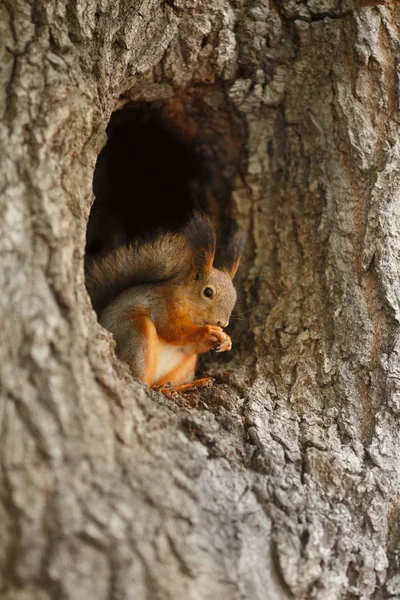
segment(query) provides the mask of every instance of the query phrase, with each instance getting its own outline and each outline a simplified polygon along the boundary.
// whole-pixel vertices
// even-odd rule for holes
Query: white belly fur
[[[180,363],[183,358],[185,354],[183,347],[170,345],[171,344],[162,343],[159,350],[158,361],[154,377],[154,381],[157,382],[164,376],[168,373],[176,366]]]

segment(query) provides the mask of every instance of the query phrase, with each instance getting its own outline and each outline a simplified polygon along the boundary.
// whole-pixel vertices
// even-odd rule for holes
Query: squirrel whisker
[[[241,312],[237,313],[233,313],[231,318],[235,318],[233,317],[244,315],[252,312],[256,310],[262,306],[263,306],[261,303],[256,306],[246,311]]]

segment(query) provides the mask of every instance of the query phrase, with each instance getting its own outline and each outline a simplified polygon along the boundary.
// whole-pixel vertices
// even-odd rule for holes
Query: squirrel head
[[[192,261],[189,279],[190,283],[186,288],[186,295],[187,309],[192,322],[198,325],[206,324],[219,326],[225,328],[229,323],[230,316],[236,302],[237,296],[232,280],[238,268],[245,241],[244,235],[238,232],[233,234],[222,247],[217,249],[215,229],[207,217],[195,213],[188,223],[185,228],[185,236],[189,243],[191,248]]]

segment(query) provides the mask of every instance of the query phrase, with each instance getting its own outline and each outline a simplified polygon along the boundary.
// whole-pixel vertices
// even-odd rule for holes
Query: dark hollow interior
[[[93,187],[95,199],[88,222],[86,252],[88,257],[95,256],[139,236],[152,233],[157,230],[175,230],[183,225],[194,209],[207,212],[206,191],[209,177],[206,166],[194,144],[185,142],[165,123],[151,106],[144,105],[133,108],[125,108],[114,113],[107,128],[108,141],[99,155],[94,174]]]

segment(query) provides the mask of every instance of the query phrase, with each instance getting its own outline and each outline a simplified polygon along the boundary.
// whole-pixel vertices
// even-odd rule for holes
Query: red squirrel
[[[212,348],[219,352],[229,351],[232,346],[231,339],[223,330],[228,324],[237,296],[232,280],[237,270],[244,245],[244,236],[240,233],[233,234],[224,246],[217,249],[215,228],[206,216],[195,213],[189,220],[181,233],[164,233],[156,235],[151,241],[138,240],[131,244],[123,246],[98,259],[94,259],[87,267],[86,285],[101,324],[112,333],[116,342],[116,355],[129,365],[133,375],[150,386],[170,395],[171,385],[178,393],[208,384],[213,378],[205,378],[193,380],[198,356]]]

